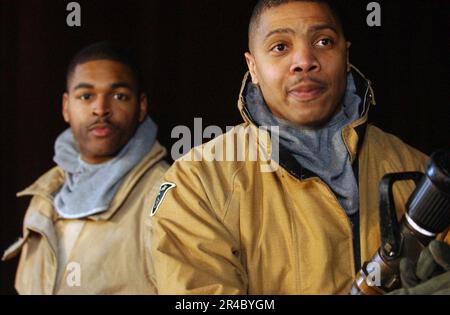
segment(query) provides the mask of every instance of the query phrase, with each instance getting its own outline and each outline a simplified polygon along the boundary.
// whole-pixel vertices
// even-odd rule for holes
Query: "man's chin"
[[[291,104],[291,114],[288,120],[292,123],[301,127],[307,127],[318,128],[324,125],[330,120],[333,115],[334,111],[329,109],[327,105],[320,102],[310,102],[312,103]]]
[[[309,113],[307,114],[300,114],[292,116],[288,119],[289,122],[299,127],[305,128],[309,128],[313,129],[322,127],[324,125],[328,122],[330,118],[329,115],[325,116],[316,114]]]
[[[310,127],[312,128],[319,127],[324,124],[327,120],[327,116],[320,115],[319,113],[312,112],[309,108],[304,111],[300,110],[299,112],[295,113],[290,117],[287,120],[291,123],[299,127]]]

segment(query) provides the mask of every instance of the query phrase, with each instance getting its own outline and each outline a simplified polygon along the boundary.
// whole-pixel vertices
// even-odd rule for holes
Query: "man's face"
[[[93,164],[101,163],[114,157],[118,152],[129,140],[133,136],[138,124],[143,121],[147,112],[147,101],[145,95],[138,96],[135,88],[136,84],[132,71],[124,64],[109,60],[96,60],[77,65],[68,83],[68,92],[63,95],[63,118],[69,123],[80,151],[81,157],[85,162]]]
[[[300,126],[317,126],[329,120],[336,111],[346,88],[346,73],[349,69],[348,62],[348,50],[350,43],[346,42],[339,25],[326,5],[309,2],[291,2],[276,7],[270,8],[262,13],[258,25],[250,36],[251,53],[244,54],[254,83],[259,85],[267,105],[274,115]]]

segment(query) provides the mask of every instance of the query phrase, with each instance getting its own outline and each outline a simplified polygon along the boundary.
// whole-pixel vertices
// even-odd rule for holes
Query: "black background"
[[[150,102],[150,114],[159,126],[159,140],[169,149],[177,139],[171,139],[171,129],[178,124],[193,127],[194,117],[202,117],[204,126],[214,124],[223,128],[240,123],[241,119],[236,107],[237,97],[246,66],[243,54],[247,49],[247,23],[255,1],[208,0],[134,1],[79,0],[81,7],[81,27],[68,27],[66,5],[71,1],[59,0],[0,0],[0,165],[1,169],[0,204],[0,250],[4,249],[21,234],[22,222],[28,199],[16,199],[15,193],[30,185],[35,179],[52,166],[53,146],[56,137],[66,126],[61,115],[61,98],[64,91],[66,66],[73,54],[83,46],[99,40],[109,39],[136,47],[140,57],[141,68],[148,81],[146,85]],[[449,145],[450,126],[449,91],[449,58],[450,0],[379,1],[382,11],[382,27],[368,27],[366,5],[371,1],[345,0],[341,4],[346,10],[345,20],[347,36],[352,43],[350,59],[374,84],[377,106],[370,111],[370,121],[387,131],[395,134],[411,145],[428,154],[437,148]],[[17,259],[0,263],[0,293],[14,293],[13,282]]]

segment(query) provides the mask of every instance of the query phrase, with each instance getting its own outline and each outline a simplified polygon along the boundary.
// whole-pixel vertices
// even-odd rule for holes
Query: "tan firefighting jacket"
[[[165,187],[160,193],[153,210],[153,256],[155,263],[157,286],[160,294],[348,294],[355,276],[355,265],[351,222],[332,191],[319,177],[310,175],[280,149],[279,163],[270,160],[271,143],[249,118],[243,94],[249,74],[244,79],[238,104],[245,123],[205,144],[195,148],[171,167],[164,177]],[[342,134],[353,164],[357,161],[360,202],[360,248],[361,262],[370,259],[380,245],[378,198],[378,184],[385,173],[423,170],[427,157],[395,137],[367,123],[368,109],[375,102],[370,82],[354,69],[363,101],[364,111],[362,117],[344,128]],[[414,188],[414,183],[402,182],[395,185],[394,193],[399,217],[404,211],[406,202]],[[252,151],[253,143],[250,139],[257,139],[258,159],[238,158],[241,148]],[[267,163],[275,164],[273,173],[267,170]]]
[[[161,159],[167,154],[165,149],[156,141],[151,151],[129,173],[113,199],[110,207],[107,211],[79,220],[61,220],[52,205],[53,195],[63,185],[64,173],[60,167],[53,168],[25,190],[19,193],[18,196],[32,196],[31,202],[25,216],[23,230],[23,236],[4,253],[3,260],[9,259],[21,253],[15,284],[16,290],[21,294],[156,294],[150,250],[149,228],[145,228],[154,199],[160,186],[162,177],[169,165]],[[61,259],[60,245],[62,234],[57,231],[69,233],[73,226],[79,226],[72,242],[71,248],[63,264],[57,262]]]

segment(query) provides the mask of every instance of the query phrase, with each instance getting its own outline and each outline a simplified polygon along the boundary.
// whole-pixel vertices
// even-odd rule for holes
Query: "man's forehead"
[[[117,82],[126,82],[130,85],[135,84],[133,77],[132,71],[125,65],[119,62],[111,60],[94,60],[79,64],[75,68],[71,80],[71,88],[73,88],[81,82],[88,83],[95,87],[108,87]]]
[[[298,2],[291,2],[275,7],[267,9],[261,14],[258,26],[258,32],[260,36],[264,36],[276,29],[291,28],[303,31],[307,31],[319,25],[328,25],[337,30],[338,26],[334,17],[327,5],[318,3],[297,1]]]

